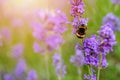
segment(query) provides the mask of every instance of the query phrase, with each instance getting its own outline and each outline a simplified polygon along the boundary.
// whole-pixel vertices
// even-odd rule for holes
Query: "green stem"
[[[82,80],[81,75],[81,71],[79,67],[78,68],[78,79],[81,80]]]
[[[100,76],[100,73],[102,61],[102,54],[100,54],[100,63],[98,67],[97,78],[97,80],[99,80]]]
[[[92,70],[92,66],[90,65],[88,65],[88,69],[89,75],[92,75],[93,74]],[[90,80],[92,80],[91,78]]]
[[[101,69],[99,67],[97,75],[97,80],[99,80],[100,75],[100,71]]]
[[[46,54],[44,58],[45,58],[45,64],[46,72],[47,76],[46,74],[47,77],[47,80],[50,80],[49,68],[48,65],[49,67],[48,60],[48,54]]]
[[[90,75],[92,74],[91,70],[91,66],[89,64],[88,67],[88,71]]]
[[[115,12],[119,9],[119,5],[114,5],[114,12]]]
[[[60,75],[59,77],[58,75],[58,80],[62,80]]]
[[[60,75],[58,76],[58,80],[62,80],[62,60],[61,58],[60,61]],[[62,55],[61,46],[58,51],[60,55],[60,56],[62,59]]]

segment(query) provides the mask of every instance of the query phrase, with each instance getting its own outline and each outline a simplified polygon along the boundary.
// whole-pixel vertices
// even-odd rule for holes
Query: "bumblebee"
[[[87,27],[85,24],[81,24],[78,28],[76,32],[76,35],[77,37],[82,39],[83,38],[84,38],[86,33]]]

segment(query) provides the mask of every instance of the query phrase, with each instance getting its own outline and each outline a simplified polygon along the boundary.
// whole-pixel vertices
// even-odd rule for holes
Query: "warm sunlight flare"
[[[26,11],[30,10],[34,8],[46,8],[47,6],[48,5],[46,0],[9,0],[5,2],[3,3],[5,3],[4,8],[5,10],[9,10],[12,11],[10,10],[18,12]]]

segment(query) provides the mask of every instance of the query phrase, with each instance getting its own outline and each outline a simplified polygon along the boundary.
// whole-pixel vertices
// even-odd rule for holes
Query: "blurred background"
[[[49,11],[47,12],[52,11],[58,9],[59,9],[64,13],[65,13],[68,18],[70,22],[74,19],[73,18],[70,14],[70,5],[68,0],[18,0],[0,0],[0,76],[0,80],[4,80],[2,76],[6,74],[12,74],[16,68],[16,64],[17,65],[19,61],[22,61],[23,69],[27,70],[25,71],[26,75],[30,70],[34,70],[38,76],[38,80],[47,80],[46,75],[47,75],[43,55],[35,53],[33,49],[33,46],[35,39],[32,35],[32,28],[31,26],[34,21],[42,17],[40,17],[36,16],[39,11]],[[111,0],[84,0],[85,4],[85,12],[83,16],[89,19],[87,32],[86,34],[86,38],[91,36],[93,34],[97,34],[97,32],[102,24],[102,20],[105,15],[111,12],[113,13],[120,18],[120,4],[116,5],[111,2]],[[66,25],[68,29],[67,30],[63,35],[64,41],[65,41],[63,45],[61,47],[62,59],[63,59],[66,66],[67,74],[66,74],[64,79],[62,80],[78,80],[78,76],[77,69],[74,65],[70,63],[70,56],[74,55],[75,53],[74,46],[75,48],[76,42],[80,42],[80,41],[76,36],[72,34],[72,27],[69,23],[68,25]],[[115,34],[116,36],[117,44],[118,45],[114,46],[114,51],[107,55],[108,62],[109,64],[107,68],[101,70],[100,80],[120,80],[120,36],[120,32],[116,32]],[[56,52],[54,51],[50,52],[48,52],[49,62],[48,67],[50,75],[50,80],[57,80],[57,79],[54,67],[52,61],[52,55]],[[83,74],[87,69],[83,67],[82,70]],[[23,58],[21,59],[17,58],[19,57]],[[13,80],[11,79],[5,79],[8,80]],[[18,50],[15,48],[19,48]]]

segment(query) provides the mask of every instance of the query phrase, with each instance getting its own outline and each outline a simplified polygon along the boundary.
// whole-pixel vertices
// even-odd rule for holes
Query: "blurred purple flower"
[[[94,74],[88,75],[84,74],[84,79],[87,80],[96,80],[96,74]]]
[[[21,79],[25,77],[25,72],[27,68],[26,66],[26,62],[22,59],[19,59],[19,60],[16,67],[14,71],[14,73],[16,77]]]
[[[34,42],[33,48],[36,53],[41,53],[42,55],[43,51],[43,50],[41,46],[36,42]]]
[[[112,13],[108,13],[103,19],[103,24],[110,23],[111,25],[112,26],[108,26],[114,31],[119,31],[120,29],[120,19]]]
[[[59,35],[53,35],[49,37],[46,42],[47,45],[49,50],[58,49],[59,45],[63,44],[64,42],[61,36]]]
[[[12,76],[14,75],[9,74],[5,74],[3,77],[4,80],[14,80],[16,79]]]
[[[24,45],[21,43],[17,44],[16,45],[12,47],[12,52],[11,50],[12,56],[12,57],[16,58],[20,58],[22,55],[24,49]]]
[[[0,33],[0,48],[3,44],[2,39],[2,35]]]
[[[65,26],[68,22],[67,16],[59,10],[57,10],[56,13],[57,14],[54,19],[55,26],[54,26],[53,30],[58,33],[58,31],[61,35],[62,34],[67,30],[67,27]]]
[[[66,15],[59,10],[56,10],[56,16],[54,18],[55,22],[54,20],[55,24],[66,24],[68,21],[68,19]]]
[[[33,34],[34,38],[40,41],[39,43],[43,44],[41,46],[41,47],[44,46],[44,48],[45,48],[50,51],[57,49],[58,49],[60,44],[63,44],[63,40],[62,35],[67,29],[66,24],[68,24],[68,20],[66,15],[59,10],[53,11],[49,11],[47,10],[46,12],[42,11],[39,12],[38,15],[40,18],[41,23],[40,23],[37,21],[32,24],[33,30]],[[36,43],[34,46],[34,48],[35,52],[39,52],[40,50],[38,49],[41,49],[37,47],[39,47]],[[35,48],[36,46],[36,50]]]
[[[20,19],[14,18],[16,19],[12,19],[11,21],[11,25],[14,27],[22,27],[23,25],[23,21]]]
[[[45,30],[40,23],[36,22],[35,21],[32,25],[33,31],[33,35],[37,40],[44,41],[46,36],[46,32],[45,34],[46,31]]]
[[[2,27],[1,29],[0,27],[0,32],[2,36],[2,39],[7,42],[9,42],[11,38],[11,34],[12,34],[10,29],[6,27]]]
[[[82,47],[78,44],[80,43],[77,43],[75,48],[76,50],[76,55],[75,56],[71,56],[70,61],[72,63],[76,66],[79,67],[83,65],[84,63],[84,57]]]
[[[62,60],[60,55],[57,53],[53,55],[53,65],[55,66],[56,74],[58,77],[64,77],[66,73],[66,66],[64,64],[63,60]]]
[[[68,20],[66,15],[59,10],[56,10],[54,13],[54,15],[49,16],[47,20],[48,20],[48,25],[46,25],[50,28],[51,27],[52,28],[51,31],[54,30],[52,31],[59,34],[63,34],[67,29],[68,28],[64,25],[68,24]]]
[[[120,0],[112,0],[110,1],[114,4],[120,4]]]
[[[29,72],[26,80],[37,80],[37,75],[35,70],[30,70]]]
[[[61,25],[55,25],[53,29],[56,33],[58,33],[63,34],[67,29],[65,26]]]

